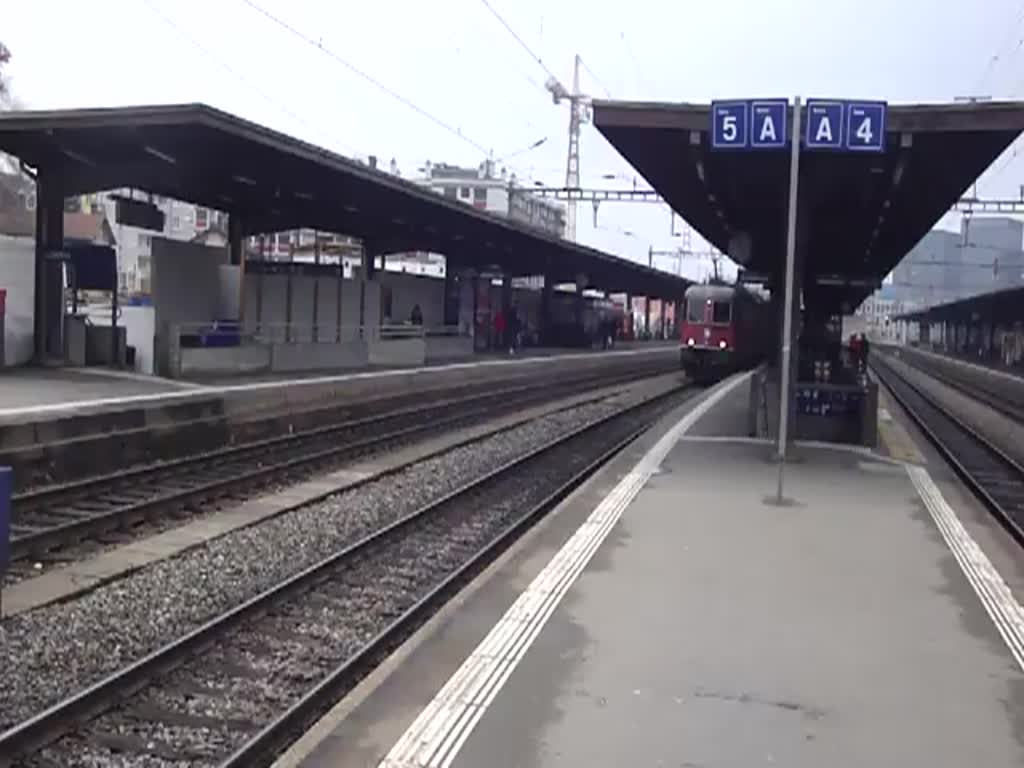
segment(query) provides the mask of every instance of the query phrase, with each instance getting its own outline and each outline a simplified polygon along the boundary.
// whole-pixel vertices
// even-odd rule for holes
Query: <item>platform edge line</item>
[[[379,768],[417,768],[424,765],[449,766],[489,706],[561,600],[622,514],[680,438],[701,418],[736,387],[750,378],[753,372],[744,372],[722,382],[672,426],[601,501],[500,619],[406,730],[379,764]],[[565,579],[539,605],[551,605],[551,612],[546,612],[520,653],[511,658],[499,657],[481,658],[481,650],[495,645],[491,635],[506,633],[508,624],[517,616],[516,607],[529,602],[524,598],[550,582],[554,571],[567,565],[573,576]],[[448,723],[452,723],[452,697],[460,682],[480,674],[466,675],[466,667],[471,669],[483,663],[488,674],[483,682],[499,681],[488,693],[488,698],[474,711],[472,700],[455,705],[460,711],[454,723],[466,722],[468,727],[447,732],[441,731],[436,721],[439,715]],[[531,620],[521,623],[524,629],[542,616],[538,610]],[[574,550],[576,556],[567,564],[565,554]],[[449,744],[455,747],[438,753],[438,748]],[[428,732],[433,737],[426,743],[422,737]],[[423,751],[427,751],[427,759],[423,761]]]
[[[924,503],[952,554],[993,622],[1020,668],[1024,672],[1024,611],[995,567],[963,525],[924,467],[908,466],[907,471],[918,494]]]

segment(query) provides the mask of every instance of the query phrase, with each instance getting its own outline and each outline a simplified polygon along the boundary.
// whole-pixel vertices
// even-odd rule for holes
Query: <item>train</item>
[[[564,347],[587,347],[600,346],[609,334],[614,338],[623,334],[628,324],[624,308],[609,299],[586,296],[582,301],[573,293],[557,291],[552,292],[545,331],[541,334],[541,292],[536,290],[514,290],[513,301],[523,325],[523,342],[530,346],[541,345]]]
[[[769,302],[741,285],[715,284],[692,285],[686,290],[683,321],[680,325],[680,366],[690,379],[700,382],[713,381],[733,372],[754,367],[766,357],[774,341],[775,320]]]

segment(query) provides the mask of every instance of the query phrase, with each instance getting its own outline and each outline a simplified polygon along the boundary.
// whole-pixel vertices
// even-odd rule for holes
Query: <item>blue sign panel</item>
[[[741,149],[748,147],[748,126],[749,122],[748,103],[743,101],[732,101],[728,102],[712,102],[712,147],[716,149]]]
[[[11,497],[13,490],[13,473],[10,467],[0,467],[0,574],[5,571],[9,562],[10,519],[11,503]]]
[[[807,118],[805,138],[805,146],[810,149],[843,149],[843,134],[845,111],[845,104],[839,101],[809,100],[807,104]]]
[[[845,140],[845,148],[852,151],[882,152],[885,148],[886,116],[886,102],[851,102],[846,105]]]
[[[786,146],[787,115],[789,106],[787,99],[753,100],[750,106],[750,147],[755,148],[781,148]]]

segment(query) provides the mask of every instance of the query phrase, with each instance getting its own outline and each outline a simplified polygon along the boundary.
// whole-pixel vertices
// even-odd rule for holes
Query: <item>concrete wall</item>
[[[136,349],[135,370],[140,373],[151,374],[155,372],[154,346],[155,326],[155,313],[152,306],[130,306],[122,308],[121,322],[126,328],[126,343]]]
[[[208,322],[219,318],[223,305],[220,270],[229,261],[227,250],[155,237],[152,244],[152,292],[154,315],[156,373],[169,374],[172,370],[171,330],[174,325],[184,323]]]
[[[339,343],[322,343],[300,342],[285,344],[274,344],[271,348],[271,371],[324,371],[365,367],[368,361],[368,350],[366,341],[356,339]]]
[[[391,291],[391,311],[390,322],[399,324],[410,320],[413,307],[419,303],[423,316],[423,324],[428,327],[435,327],[444,325],[444,281],[433,277],[396,273],[385,273],[381,275],[381,285]]]
[[[4,338],[4,359],[1,363],[9,366],[25,364],[30,361],[33,353],[34,334],[33,329],[34,301],[34,261],[35,243],[33,238],[23,237],[11,237],[0,235],[0,287],[7,290]]]
[[[401,366],[422,365],[425,361],[426,346],[423,338],[410,338],[406,339],[372,340],[368,344],[368,356],[370,365],[389,366]]]
[[[239,282],[240,278],[240,266],[226,264],[219,267],[219,278],[220,306],[217,319],[230,320],[238,320],[240,316],[241,295]]]
[[[430,362],[446,360],[456,360],[474,356],[473,339],[468,336],[453,336],[451,337],[426,337],[425,342],[425,359]]]
[[[187,378],[206,375],[225,375],[267,372],[271,370],[271,346],[253,344],[224,348],[189,348],[180,350],[180,376]]]
[[[244,327],[251,332],[258,326],[268,329],[275,327],[282,328],[289,321],[287,309],[288,275],[247,274],[245,280],[245,312]],[[313,321],[313,281],[319,281],[318,309],[321,340],[336,338],[331,332],[337,328],[337,279],[333,277],[316,277],[292,276],[292,302],[291,321],[297,333],[301,326],[311,326]],[[342,282],[342,313],[343,339],[356,337],[354,330],[359,324],[359,280],[345,278]],[[378,325],[380,284],[375,281],[366,284],[366,326],[373,331]],[[308,334],[298,340],[309,340]]]

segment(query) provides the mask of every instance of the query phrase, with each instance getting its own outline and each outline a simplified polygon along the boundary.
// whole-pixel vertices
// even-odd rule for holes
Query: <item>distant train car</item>
[[[624,310],[611,300],[591,297],[584,298],[581,306],[576,294],[556,292],[552,295],[549,324],[546,330],[544,343],[552,346],[575,347],[587,347],[600,346],[609,335],[614,339],[624,326]]]
[[[694,380],[703,381],[713,380],[732,372],[752,367],[764,358],[772,341],[774,323],[768,303],[742,286],[722,285],[693,285],[686,291],[684,315],[680,333],[680,360],[682,369]]]

